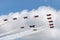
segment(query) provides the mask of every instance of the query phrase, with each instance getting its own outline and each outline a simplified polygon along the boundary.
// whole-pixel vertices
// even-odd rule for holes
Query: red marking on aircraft
[[[33,17],[37,18],[40,16],[37,15]]]
[[[54,26],[50,26],[50,28],[54,28]]]
[[[13,18],[13,20],[17,20],[17,18]]]
[[[47,18],[48,20],[53,18],[50,17]]]
[[[49,26],[55,25],[53,23],[48,25],[51,25]]]
[[[47,14],[47,16],[51,16],[51,14]]]
[[[54,21],[52,21],[52,20],[48,22],[50,23]]]
[[[25,16],[24,19],[27,19],[29,17]]]
[[[35,28],[35,25],[31,25],[28,27],[33,28],[31,27]]]
[[[4,21],[8,21],[8,19],[4,19]]]
[[[19,28],[25,28],[23,26]]]

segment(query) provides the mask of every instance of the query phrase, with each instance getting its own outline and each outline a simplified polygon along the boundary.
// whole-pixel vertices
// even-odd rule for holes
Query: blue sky
[[[9,14],[11,12],[16,12],[21,11],[25,9],[29,10],[36,9],[40,6],[50,6],[58,10],[60,9],[60,3],[59,5],[60,1],[60,0],[0,0],[0,15]]]
[[[60,0],[0,0],[0,15],[10,14],[8,13],[13,12],[18,12],[26,9],[30,11],[30,10],[35,9],[36,9],[41,6],[50,6],[58,10],[60,9]],[[23,40],[19,38],[17,39],[15,40]]]

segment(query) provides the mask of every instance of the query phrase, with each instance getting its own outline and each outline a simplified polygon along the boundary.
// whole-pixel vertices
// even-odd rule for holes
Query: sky
[[[11,39],[16,40],[60,40],[60,17],[59,19],[60,15],[60,11],[58,11],[55,9],[51,7],[47,6],[40,6],[40,7],[36,9],[32,9],[31,11],[25,10],[24,10],[20,12],[11,13],[7,15],[4,15],[0,16],[0,40],[13,40]],[[33,31],[34,28],[29,27],[32,25],[35,25],[35,27],[37,30],[38,31]],[[53,24],[54,25],[51,25],[55,27],[51,29],[49,25],[49,24]],[[47,16],[47,14],[51,14],[51,16]],[[49,18],[50,17],[52,18],[48,20],[47,18]],[[35,16],[38,15],[38,16],[36,19]],[[48,22],[52,20],[54,22]],[[25,20],[24,17],[25,17],[27,16],[27,17]],[[13,21],[14,18],[18,18],[14,20]],[[7,21],[3,21],[6,19],[7,19]],[[25,27],[23,29],[20,27]],[[22,24],[23,24],[23,25],[22,26]]]
[[[0,0],[0,15],[9,15],[10,16],[12,15],[12,17],[10,17],[10,20],[13,16],[18,15],[18,13],[17,14],[15,14],[16,12],[22,12],[23,13],[26,12],[26,13],[31,13],[23,10],[24,10],[32,11],[33,9],[38,10],[39,7],[41,7],[41,6],[48,6],[54,8],[54,10],[53,11],[55,12],[54,10],[60,10],[60,4],[59,4],[60,0]],[[24,37],[24,39],[23,38],[18,38],[14,40],[25,40],[26,39],[26,40],[29,40],[28,36],[29,37],[28,35],[26,38]],[[30,37],[30,40],[32,40],[32,39],[35,40],[33,37],[33,36]],[[37,34],[39,34],[39,33],[35,34],[35,36],[37,36]],[[60,26],[59,24],[56,25]],[[12,14],[10,14],[12,12]],[[41,34],[42,35],[43,32]],[[8,24],[10,24],[8,23]],[[7,26],[5,25],[5,26]],[[59,13],[60,13],[60,12]],[[19,15],[20,15],[20,14]],[[25,14],[24,15],[25,15]],[[1,18],[1,17],[0,18]],[[4,18],[4,17],[3,17]],[[59,19],[58,19],[59,20]],[[58,22],[57,22],[58,23]],[[16,26],[17,26],[17,25]],[[41,37],[41,36],[40,36]],[[43,36],[42,37],[43,37]],[[28,38],[28,39],[27,38]],[[38,38],[39,39],[39,38]],[[44,39],[43,40],[44,40]]]
[[[9,14],[11,12],[16,12],[21,11],[26,9],[29,10],[36,9],[40,6],[50,6],[58,10],[60,9],[60,3],[59,5],[60,0],[0,0],[0,15],[7,14]]]

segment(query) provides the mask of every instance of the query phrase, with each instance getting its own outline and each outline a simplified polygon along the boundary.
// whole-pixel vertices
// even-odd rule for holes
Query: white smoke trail
[[[29,30],[32,29],[32,28],[29,27],[31,25],[35,24],[36,28],[38,27],[39,28],[39,27],[43,27],[43,29],[40,29],[40,30],[43,30],[44,29],[45,30],[44,28],[48,28],[49,27],[49,24],[47,19],[47,16],[46,16],[47,14],[52,14],[51,18],[52,17],[52,20],[54,21],[53,23],[54,23],[55,28],[58,28],[60,26],[58,23],[60,23],[59,19],[60,20],[59,17],[60,17],[60,14],[57,14],[60,13],[60,12],[56,11],[56,10],[50,7],[43,6],[38,8],[38,9],[35,10],[34,8],[33,10],[30,11],[24,10],[22,12],[11,13],[9,15],[2,16],[0,17],[0,25],[2,25],[2,26],[0,26],[0,33],[1,35],[6,35],[6,34],[9,34],[14,32],[14,34],[13,35],[11,34],[11,36],[10,35],[6,37],[2,37],[0,39],[9,38],[9,37],[13,39],[15,38],[21,37],[17,35],[20,35],[23,36],[24,33],[28,33],[27,35],[31,35],[29,34],[30,31]],[[2,21],[3,19],[7,18],[8,20],[7,22]],[[35,15],[39,15],[39,17],[38,18],[34,18]],[[27,19],[24,19],[23,17],[27,16],[28,17]],[[26,28],[22,29],[20,27],[24,26]],[[21,32],[21,34],[19,33],[18,32],[16,33],[16,31],[18,31],[19,30]],[[13,18],[17,18],[17,20],[13,20]],[[35,31],[32,33],[31,31],[32,34],[35,33]],[[44,34],[48,34],[48,32]],[[15,34],[17,37],[15,37]],[[45,39],[42,37],[42,39]],[[60,35],[58,35],[60,37]],[[35,37],[35,36],[32,36]],[[50,38],[51,38],[51,35]],[[44,31],[43,32],[44,33]],[[41,35],[39,34],[39,35]],[[14,38],[13,37],[14,36]],[[58,22],[57,22],[58,21]],[[4,25],[3,24],[4,24]],[[20,30],[19,29],[20,29]],[[28,31],[27,31],[28,30]],[[26,32],[27,31],[27,32]],[[29,32],[28,32],[29,31]],[[49,31],[50,32],[50,31]],[[54,34],[54,33],[53,34]],[[25,34],[26,35],[26,34]],[[36,37],[37,38],[37,37]],[[46,37],[47,38],[47,37]],[[26,38],[25,38],[26,39]],[[7,39],[6,39],[7,40]]]
[[[0,39],[1,40],[12,40],[16,38],[19,38],[25,36],[32,34],[39,32],[46,30],[49,30],[49,28],[33,28],[36,29],[37,29],[37,31],[33,31],[33,29],[27,31],[18,33],[16,34],[11,35],[1,38]]]

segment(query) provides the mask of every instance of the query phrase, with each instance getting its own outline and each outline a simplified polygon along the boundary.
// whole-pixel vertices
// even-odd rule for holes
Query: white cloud
[[[31,25],[35,25],[34,24],[36,25],[36,29],[38,27],[44,26],[45,28],[49,28],[49,24],[47,18],[46,14],[47,15],[48,14],[52,14],[52,20],[55,22],[53,22],[55,26],[55,28],[47,30],[37,33],[27,36],[21,38],[24,40],[59,40],[60,38],[60,34],[59,36],[60,32],[60,26],[59,28],[60,24],[59,26],[60,21],[59,16],[60,18],[60,11],[56,11],[56,9],[50,7],[44,6],[39,7],[38,9],[34,9],[30,11],[26,10],[20,11],[22,12],[11,13],[8,15],[4,15],[0,16],[0,34],[3,33],[4,33],[14,30],[18,29],[19,31],[13,32],[16,33],[20,31],[21,32],[21,31],[25,31],[30,29],[32,29],[28,27]],[[8,20],[9,21],[5,22],[2,20],[4,19],[7,18]],[[39,15],[39,17],[38,18],[34,18],[35,15]],[[22,18],[25,16],[29,17],[26,19]],[[22,26],[26,27],[23,29],[19,28]],[[13,20],[13,18],[14,18],[17,17],[17,20]],[[3,24],[4,24],[4,25],[3,26]]]

